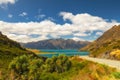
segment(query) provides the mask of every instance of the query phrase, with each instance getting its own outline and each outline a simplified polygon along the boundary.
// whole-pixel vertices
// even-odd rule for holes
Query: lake
[[[81,52],[77,50],[39,50],[45,52],[51,52],[47,54],[39,54],[40,56],[49,57],[49,58],[53,56],[57,56],[61,54],[65,54],[67,56],[73,56],[77,55],[84,56],[89,54],[89,52]]]

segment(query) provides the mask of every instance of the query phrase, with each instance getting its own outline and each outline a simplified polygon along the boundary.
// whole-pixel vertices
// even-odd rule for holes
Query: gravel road
[[[80,56],[80,58],[81,58],[95,62],[107,65],[111,67],[113,67],[119,70],[120,70],[120,61],[112,60],[104,59],[94,58],[87,56]]]

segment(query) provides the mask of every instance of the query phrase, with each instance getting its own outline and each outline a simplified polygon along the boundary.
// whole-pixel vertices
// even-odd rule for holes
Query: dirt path
[[[81,58],[95,62],[107,65],[111,67],[113,67],[119,70],[120,70],[120,61],[111,60],[105,59],[94,58],[87,56],[80,56],[80,58]]]

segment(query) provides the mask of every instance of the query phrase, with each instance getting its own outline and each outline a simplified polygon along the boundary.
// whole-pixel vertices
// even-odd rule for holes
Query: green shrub
[[[33,56],[24,55],[22,56],[16,57],[16,58],[12,60],[13,61],[9,64],[9,68],[11,75],[10,73],[10,78],[11,76],[12,80],[17,79],[26,80],[24,79],[33,80],[56,80],[52,74],[57,73],[57,74],[62,73],[68,71],[71,67],[71,62],[68,58],[67,56],[63,55],[61,55],[57,57],[54,56],[51,58],[46,59],[45,63],[44,60],[39,58],[37,58]],[[13,76],[15,77],[12,77]]]
[[[114,72],[113,75],[115,78],[120,79],[120,72]]]

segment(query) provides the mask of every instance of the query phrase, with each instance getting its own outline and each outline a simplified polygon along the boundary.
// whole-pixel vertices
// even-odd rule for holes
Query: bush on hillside
[[[10,72],[11,72],[10,76],[11,80],[16,80],[14,79],[23,80],[41,80],[41,78],[45,77],[40,75],[42,75],[48,73],[62,73],[68,71],[71,67],[71,62],[68,58],[67,56],[63,55],[57,56],[59,57],[54,56],[51,58],[46,59],[45,63],[43,60],[44,59],[39,59],[32,56],[23,55],[23,56],[18,57],[13,60],[12,61],[9,65]],[[50,76],[49,77],[49,78],[54,76],[52,75]],[[46,78],[49,76],[45,76]]]

